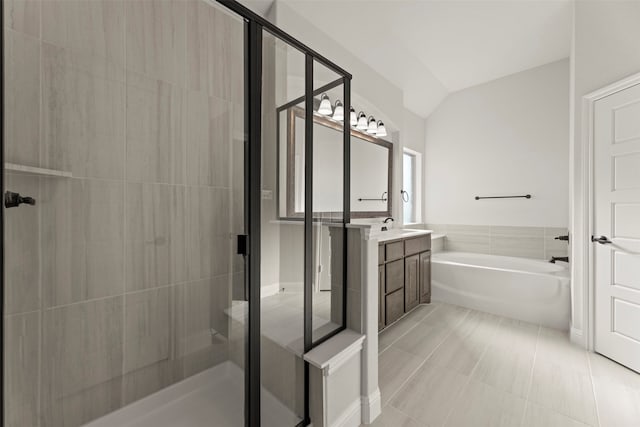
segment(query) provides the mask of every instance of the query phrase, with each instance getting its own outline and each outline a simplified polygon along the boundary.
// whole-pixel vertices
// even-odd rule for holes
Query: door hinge
[[[245,256],[249,254],[249,236],[244,234],[239,234],[241,235],[237,235],[237,254]]]

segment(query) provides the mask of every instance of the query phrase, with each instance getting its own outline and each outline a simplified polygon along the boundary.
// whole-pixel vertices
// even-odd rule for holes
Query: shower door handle
[[[17,207],[22,204],[35,205],[36,203],[35,199],[31,197],[26,196],[22,196],[18,193],[13,192],[9,191],[5,191],[4,200],[5,208]]]
[[[237,235],[237,254],[245,256],[249,254],[249,248],[248,235],[240,234],[241,235]]]
[[[595,243],[604,244],[609,244],[613,243],[609,238],[603,235],[597,238],[595,236],[591,236],[591,241]]]

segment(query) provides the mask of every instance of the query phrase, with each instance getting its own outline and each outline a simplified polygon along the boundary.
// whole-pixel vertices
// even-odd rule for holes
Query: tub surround
[[[568,330],[570,317],[570,277],[567,263],[561,262],[554,264],[539,260],[493,255],[458,252],[444,252],[432,255],[433,289],[433,299],[440,301],[561,330]]]
[[[432,233],[431,236],[431,249],[432,253],[444,252],[445,248],[445,242],[446,234],[440,233]]]
[[[569,246],[566,241],[555,240],[555,237],[568,234],[567,228],[559,227],[525,227],[485,225],[434,224],[428,223],[422,226],[438,234],[446,234],[443,250],[452,251],[478,253],[549,260],[553,256],[568,256]]]

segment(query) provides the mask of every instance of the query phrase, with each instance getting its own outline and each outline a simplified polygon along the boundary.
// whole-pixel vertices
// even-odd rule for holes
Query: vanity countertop
[[[432,230],[416,229],[392,229],[387,231],[383,231],[375,235],[379,243],[380,242],[385,242],[393,240],[397,240],[425,235],[432,234]]]

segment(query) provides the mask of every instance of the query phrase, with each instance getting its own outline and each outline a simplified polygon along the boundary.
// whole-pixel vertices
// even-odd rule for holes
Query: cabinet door
[[[386,325],[388,325],[394,322],[404,315],[404,293],[403,289],[400,289],[388,295],[384,298],[386,299],[385,303]]]
[[[378,268],[379,295],[378,314],[378,328],[380,332],[385,326],[385,266],[381,264]]]
[[[385,265],[386,273],[385,289],[386,295],[393,292],[404,287],[404,261],[405,260],[401,259],[396,261],[390,262]]]
[[[431,303],[431,253],[429,250],[428,252],[424,252],[419,255],[420,259],[420,272],[419,276],[420,280],[420,303]]]
[[[419,285],[420,255],[414,255],[405,258],[405,313],[416,307],[419,303]]]

